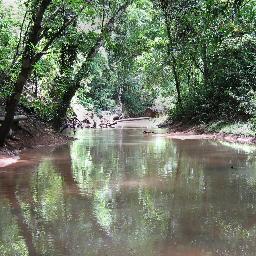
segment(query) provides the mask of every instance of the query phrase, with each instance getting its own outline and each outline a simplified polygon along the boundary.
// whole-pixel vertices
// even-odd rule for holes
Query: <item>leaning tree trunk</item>
[[[61,46],[59,65],[60,65],[60,71],[58,77],[57,75],[53,82],[55,86],[51,88],[50,95],[54,102],[60,102],[63,107],[65,103],[64,97],[69,99],[68,95],[64,95],[59,93],[62,86],[65,85],[65,87],[69,88],[72,83],[72,77],[70,74],[72,73],[74,64],[77,58],[78,49],[78,45],[77,40],[75,40],[71,37],[71,33],[67,32],[70,33],[65,35],[70,38],[67,45],[64,41]],[[73,29],[76,30],[77,25],[77,21],[76,19],[72,25]],[[59,116],[63,115],[59,109],[59,113],[55,116],[61,115]],[[57,122],[57,120],[54,121]],[[56,124],[53,125],[56,126]]]
[[[52,122],[52,125],[55,130],[59,131],[63,124],[66,117],[67,111],[70,105],[71,101],[74,96],[80,85],[81,84],[77,84],[69,86],[62,97],[61,101],[58,104],[58,106],[56,110],[55,111],[55,115]]]
[[[53,117],[52,124],[54,129],[59,130],[63,124],[64,121],[66,117],[67,111],[70,105],[72,99],[77,91],[80,87],[80,83],[83,78],[88,71],[88,68],[90,63],[96,55],[98,51],[102,45],[104,40],[103,33],[109,33],[113,31],[115,22],[126,10],[129,5],[132,1],[133,0],[129,0],[119,8],[116,13],[106,24],[102,30],[103,34],[102,33],[100,36],[92,47],[87,55],[86,59],[82,66],[75,77],[74,81],[68,87],[63,95],[61,100],[58,103],[57,109],[55,111],[55,116]]]
[[[12,93],[7,101],[6,107],[6,111],[5,120],[0,130],[0,146],[3,145],[9,133],[20,98],[24,87],[27,81],[30,76],[33,69],[33,65],[35,64],[35,47],[40,40],[40,36],[42,27],[42,21],[46,10],[51,3],[51,0],[42,0],[35,13],[33,17],[33,23],[30,30],[26,44],[23,54],[21,64],[21,69],[17,79],[14,84],[14,88]]]
[[[7,106],[5,120],[2,127],[0,129],[0,147],[4,144],[10,130],[14,117],[15,112],[17,108],[23,89],[33,70],[34,65],[39,61],[52,45],[56,39],[60,37],[67,27],[77,20],[77,15],[73,15],[70,19],[66,20],[62,26],[53,33],[51,37],[47,38],[46,35],[47,28],[43,28],[43,20],[47,9],[51,4],[53,0],[41,0],[38,6],[33,12],[33,16],[31,22],[32,23],[30,27],[23,54],[22,55],[21,65],[21,69],[17,79],[14,85],[13,91],[11,95],[7,101]],[[45,38],[45,43],[40,52],[36,52],[36,46]],[[82,12],[86,6],[84,5],[80,8],[80,12]],[[89,0],[85,1],[89,3]]]
[[[6,111],[5,120],[2,127],[1,126],[0,133],[1,137],[0,138],[0,146],[4,144],[5,140],[7,137],[11,128],[12,123],[14,118],[15,112],[25,84],[29,77],[30,77],[32,69],[32,65],[29,60],[28,58],[26,64],[25,60],[22,69],[16,82],[14,86],[14,91],[8,100],[6,106]]]
[[[55,115],[52,121],[53,128],[56,130],[60,130],[61,127],[66,117],[67,111],[70,105],[72,99],[77,91],[80,87],[80,83],[83,77],[88,71],[88,67],[90,63],[90,61],[94,58],[97,53],[103,42],[103,38],[101,37],[100,37],[91,49],[87,56],[86,60],[77,74],[74,80],[70,82],[68,87],[65,91],[58,103],[57,107],[55,110]]]

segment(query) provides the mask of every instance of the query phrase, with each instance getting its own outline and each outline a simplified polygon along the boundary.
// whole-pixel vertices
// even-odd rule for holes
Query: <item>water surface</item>
[[[0,170],[0,255],[42,255],[125,256],[129,255],[154,256],[210,256],[214,255],[235,256],[256,256],[256,165],[254,148],[245,149],[224,143],[205,140],[186,140],[170,139],[160,136],[144,135],[140,129],[81,130],[77,135],[77,140],[68,145],[24,152],[22,163]]]

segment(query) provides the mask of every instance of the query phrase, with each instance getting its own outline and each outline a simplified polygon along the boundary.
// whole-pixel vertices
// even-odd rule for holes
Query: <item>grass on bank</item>
[[[230,134],[234,135],[249,136],[247,137],[252,136],[254,137],[256,133],[256,129],[255,125],[252,121],[242,122],[241,121],[233,123],[229,123],[222,121],[216,121],[218,122],[213,122],[205,126],[205,130],[206,132],[215,133]]]

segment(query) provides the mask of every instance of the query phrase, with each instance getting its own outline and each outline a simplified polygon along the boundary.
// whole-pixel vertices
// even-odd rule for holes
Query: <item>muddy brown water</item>
[[[0,169],[0,255],[18,255],[125,256],[129,255],[148,256],[209,256],[216,255],[235,256],[256,255],[256,171],[255,148],[248,150],[225,143],[203,140],[170,139],[156,135],[144,135],[141,129],[108,129],[106,130],[86,130],[77,132],[77,140],[67,145],[27,151],[21,156],[22,162]]]

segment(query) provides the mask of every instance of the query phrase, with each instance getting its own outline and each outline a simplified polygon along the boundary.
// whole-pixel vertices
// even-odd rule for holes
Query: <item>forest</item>
[[[221,256],[256,256],[256,0],[0,0],[0,256],[9,256]]]
[[[0,0],[0,114],[4,117],[0,129],[0,146],[5,144],[18,109],[23,109],[28,113],[32,113],[40,120],[49,124],[56,130],[60,130],[67,117],[75,116],[70,103],[74,101],[96,114],[102,111],[120,112],[126,117],[135,117],[142,116],[147,108],[153,109],[159,113],[168,116],[167,123],[211,124],[212,130],[223,124],[240,124],[243,131],[254,135],[256,121],[256,0],[250,0],[77,0]]]

